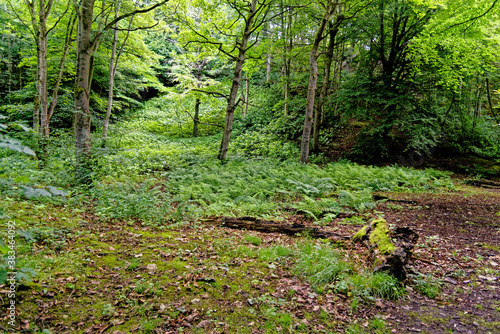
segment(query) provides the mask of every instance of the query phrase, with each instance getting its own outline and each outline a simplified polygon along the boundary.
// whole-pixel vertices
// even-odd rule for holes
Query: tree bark
[[[225,126],[218,157],[218,159],[223,160],[227,159],[227,152],[233,124],[234,112],[237,105],[236,101],[239,87],[242,77],[242,69],[245,59],[245,54],[247,50],[249,40],[251,36],[254,21],[257,10],[257,0],[252,0],[250,7],[249,14],[245,21],[245,28],[242,35],[242,39],[238,47],[239,51],[237,57],[233,74],[233,79],[226,109],[226,115]]]
[[[270,81],[271,67],[271,54],[267,54],[266,61],[266,82],[268,82]]]
[[[248,113],[249,95],[250,86],[249,81],[248,72],[245,76],[245,85],[246,83],[245,90],[245,96],[244,100],[245,103],[243,115],[246,116]]]
[[[193,137],[197,137],[198,136],[199,128],[199,114],[200,102],[200,98],[197,97],[195,101],[195,108],[193,120]]]
[[[49,0],[46,12],[45,7],[45,0],[39,0],[39,10],[38,15],[39,19],[38,42],[38,53],[37,57],[38,61],[38,71],[37,77],[39,85],[38,90],[40,106],[40,113],[41,133],[44,140],[48,138],[49,131],[48,116],[48,100],[47,77],[47,16],[49,15],[52,4],[52,0]],[[44,156],[46,153],[44,149]]]
[[[338,31],[338,27],[343,20],[343,16],[338,16],[335,25],[330,22],[329,25],[329,42],[327,51],[326,55],[325,66],[325,71],[321,90],[319,100],[317,104],[314,116],[313,138],[313,142],[312,147],[313,152],[317,152],[319,148],[319,136],[322,120],[321,116],[323,113],[324,101],[327,96],[330,84],[331,65],[333,61],[335,42],[335,38]]]
[[[91,40],[91,35],[93,19],[94,0],[81,0],[81,8],[75,8],[78,12],[77,56],[77,61],[75,91],[75,114],[74,123],[76,156],[76,176],[77,182],[86,184],[90,183],[91,159],[91,114],[89,105],[90,93],[90,87],[89,82],[91,63],[91,56],[94,46]]]
[[[312,48],[309,54],[310,70],[307,98],[305,116],[302,138],[300,156],[299,161],[303,163],[307,162],[309,154],[310,138],[312,127],[315,96],[317,88],[318,71],[317,60],[319,56],[319,47],[325,30],[328,23],[335,11],[337,3],[333,1],[328,1],[324,14],[319,27],[316,33]]]

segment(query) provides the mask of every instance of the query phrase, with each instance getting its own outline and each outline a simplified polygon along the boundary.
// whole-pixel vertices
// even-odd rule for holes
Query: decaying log
[[[264,220],[253,217],[242,217],[238,218],[232,217],[225,217],[213,216],[203,221],[208,222],[221,226],[236,229],[244,229],[257,231],[267,233],[280,233],[293,236],[299,233],[308,235],[314,238],[323,239],[330,239],[338,241],[351,239],[350,237],[327,231],[322,231],[314,227],[308,227],[302,224],[290,224]]]
[[[413,204],[417,204],[417,202],[412,200],[406,200],[396,199],[390,198],[386,196],[377,194],[375,194],[374,193],[373,198],[375,201],[384,201],[395,202]]]
[[[500,189],[500,182],[493,181],[489,180],[465,180],[466,183],[471,185],[474,186],[486,188],[495,189]]]
[[[370,259],[374,271],[384,271],[389,273],[400,280],[405,281],[408,274],[407,266],[413,250],[420,236],[408,227],[398,227],[392,231],[388,229],[387,222],[383,219],[378,219],[371,222],[371,224],[363,227],[353,238],[353,242],[363,242],[370,250]]]

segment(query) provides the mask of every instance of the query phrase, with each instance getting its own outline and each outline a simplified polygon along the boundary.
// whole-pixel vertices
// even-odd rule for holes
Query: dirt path
[[[415,201],[415,205],[387,202],[379,206],[378,210],[383,211],[387,220],[395,222],[399,225],[413,227],[420,235],[419,245],[415,251],[415,257],[423,259],[414,261],[414,270],[433,277],[435,282],[442,284],[443,293],[433,300],[423,294],[411,290],[406,301],[399,303],[387,303],[382,310],[394,332],[403,333],[419,332],[426,333],[500,333],[500,192],[496,190],[467,188],[467,191],[441,195],[402,195],[398,197]]]

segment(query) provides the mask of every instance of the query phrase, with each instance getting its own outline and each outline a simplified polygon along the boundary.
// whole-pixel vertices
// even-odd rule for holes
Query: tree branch
[[[492,4],[488,10],[482,14],[478,16],[474,17],[463,22],[454,24],[447,28],[448,29],[450,29],[456,26],[458,26],[472,21],[476,21],[480,18],[488,14],[495,6],[498,1],[499,0],[494,0]],[[474,23],[475,22],[472,22],[468,27],[464,29],[464,32],[468,30]]]
[[[118,22],[128,17],[133,16],[137,14],[140,14],[149,12],[163,5],[169,1],[170,0],[163,0],[151,6],[143,9],[134,10],[134,11],[124,14],[114,19],[105,26],[94,38],[92,42],[92,44],[94,44],[101,38],[105,31],[106,31],[112,28],[116,22]]]
[[[191,118],[193,121],[199,124],[207,125],[212,126],[221,127],[219,128],[223,128],[225,127],[217,124],[209,123],[200,122],[199,120],[195,120],[193,116],[186,110],[184,110]]]
[[[201,89],[190,89],[190,91],[195,91],[204,93],[209,95],[218,96],[227,99],[229,99],[230,98],[226,95],[219,92],[210,91],[206,91]]]

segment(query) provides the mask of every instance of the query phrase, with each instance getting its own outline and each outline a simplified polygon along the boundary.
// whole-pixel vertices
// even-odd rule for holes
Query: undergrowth
[[[354,300],[373,301],[377,298],[394,299],[401,299],[404,295],[404,288],[397,279],[387,273],[381,272],[375,273],[358,269],[352,262],[344,259],[343,255],[328,245],[320,245],[307,242],[298,248],[297,261],[292,270],[298,275],[310,281],[312,285],[323,289],[325,288],[354,298]]]

